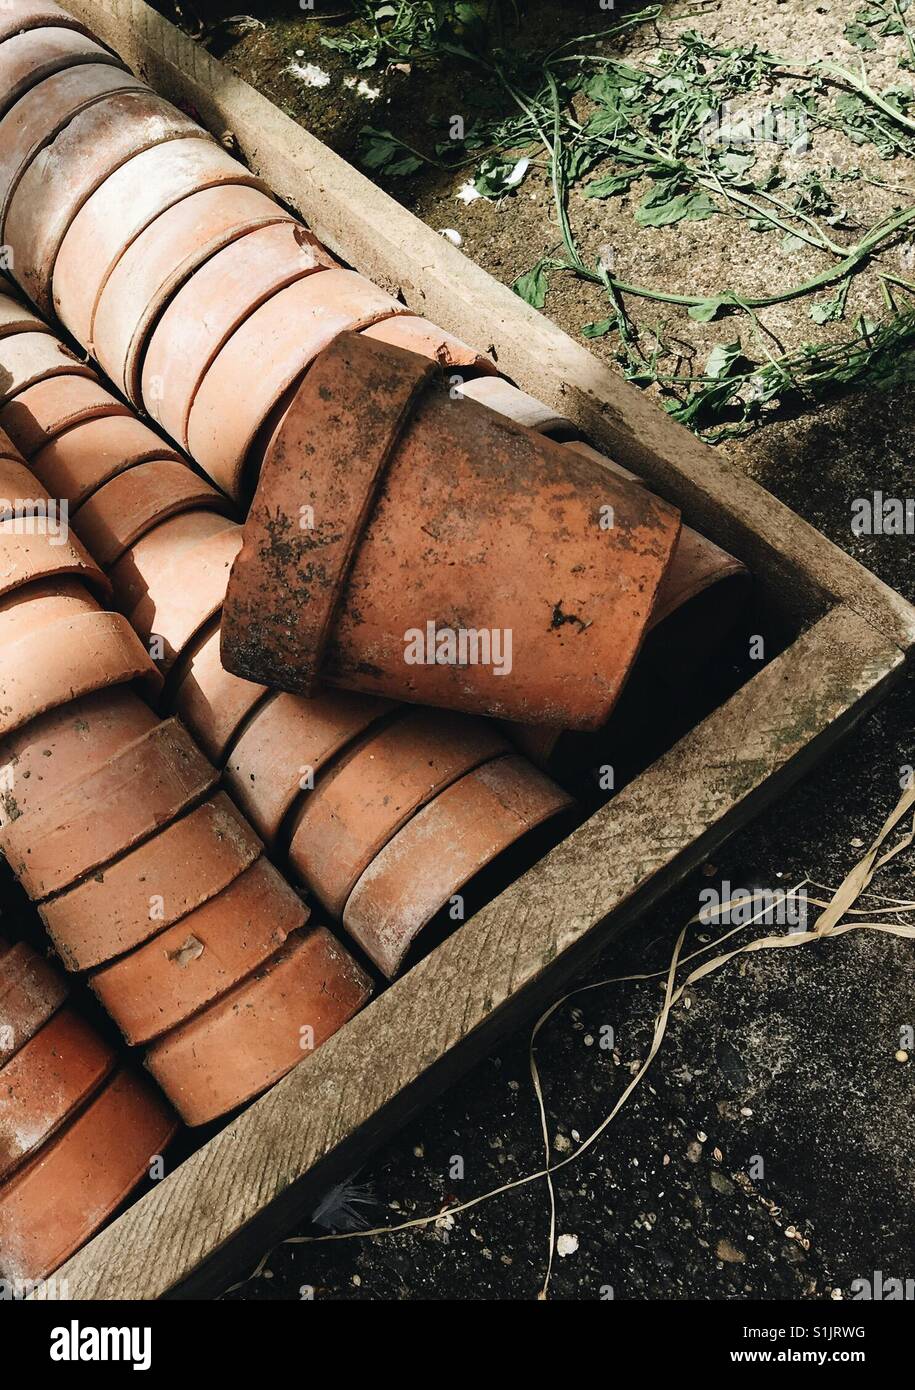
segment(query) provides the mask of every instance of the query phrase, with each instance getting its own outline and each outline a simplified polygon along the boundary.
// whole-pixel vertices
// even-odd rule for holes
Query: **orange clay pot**
[[[414,709],[377,731],[373,731],[329,770],[304,797],[295,819],[289,854],[290,862],[330,912],[339,918],[356,881],[410,817],[460,777],[484,763],[511,750],[508,743],[493,724],[445,711]]]
[[[223,185],[193,193],[158,216],[128,247],[111,273],[99,299],[92,332],[91,350],[112,380],[137,405],[140,401],[140,371],[147,342],[156,320],[185,281],[218,250],[248,232],[266,224],[293,221],[277,202],[258,189],[239,185]]]
[[[391,702],[344,692],[327,692],[309,700],[282,694],[272,696],[253,716],[233,748],[223,774],[229,791],[268,845],[272,844],[290,808],[309,782],[332,757],[393,707]]]
[[[164,932],[91,978],[92,989],[131,1045],[144,1043],[180,1024],[229,991],[276,953],[290,933],[304,927],[310,912],[269,861],[262,857],[224,890]]]
[[[91,586],[104,599],[111,593],[108,583],[95,561],[87,552],[77,538],[68,536],[68,517],[55,513],[49,518],[45,505],[40,505],[37,509],[10,515],[0,522],[0,597],[36,581],[72,576]],[[44,504],[40,489],[33,488],[31,493],[17,499],[6,499],[22,504],[31,501]],[[44,531],[28,535],[27,528],[44,527]]]
[[[238,675],[309,695],[319,680],[368,693],[532,722],[583,728],[599,728],[614,705],[637,653],[680,531],[679,513],[646,492],[466,398],[452,399],[430,361],[355,334],[343,334],[320,357],[306,377],[264,467],[229,586],[222,625],[222,663]],[[511,647],[511,664],[436,664],[436,632],[493,633]],[[431,627],[433,639],[425,664],[408,664],[409,643],[426,638]],[[612,527],[601,525],[609,507]]]
[[[385,975],[393,978],[421,929],[471,878],[530,830],[573,806],[569,796],[516,755],[492,760],[455,782],[409,820],[361,875],[348,899],[342,919],[346,928]]]
[[[0,1183],[57,1131],[98,1088],[114,1068],[117,1055],[80,1016],[68,1008],[62,1008],[0,1071]]]
[[[62,1005],[70,990],[67,981],[29,946],[22,942],[10,947],[4,942],[0,951],[0,1067],[4,1068]]]
[[[104,418],[91,419],[59,435],[30,458],[30,467],[53,496],[67,498],[73,512],[100,487],[114,477],[137,464],[157,459],[181,460],[167,443],[134,416],[111,415]]]
[[[434,360],[444,371],[461,373],[467,371],[483,374],[493,374],[499,372],[495,362],[484,354],[478,352],[460,339],[435,325],[425,318],[405,314],[385,320],[362,330],[364,336],[373,340],[393,345]]]
[[[82,376],[94,382],[97,378],[93,370],[81,361],[65,346],[46,333],[29,331],[19,333],[0,340],[0,407],[5,406],[15,397],[40,382],[63,376]]]
[[[252,313],[223,346],[200,383],[190,413],[187,436],[189,449],[195,460],[224,491],[237,498],[241,495],[246,461],[259,430],[286,391],[297,382],[315,357],[344,329],[358,329],[407,310],[400,303],[353,271],[337,269],[301,279],[273,296]]]
[[[278,954],[254,975],[202,1013],[151,1046],[145,1063],[189,1125],[199,1125],[253,1098],[285,1074],[353,1016],[371,996],[371,980],[324,927],[292,935]]]
[[[261,842],[224,793],[217,794],[76,887],[43,904],[39,911],[55,946],[68,970],[90,969],[130,950],[194,911],[228,887],[252,865],[261,853]]]
[[[129,407],[119,401],[95,380],[73,375],[52,377],[26,389],[0,411],[0,424],[15,441],[22,456],[28,460],[65,431],[84,422],[112,415],[125,416],[130,414]]]
[[[502,377],[488,377],[468,382],[461,388],[465,396],[476,401],[530,429],[558,440],[568,440],[576,437],[580,432],[571,420],[555,412],[543,403],[514,386]]]
[[[110,65],[124,69],[122,61],[93,40],[78,32],[58,26],[28,31],[5,39],[0,50],[0,120],[4,117],[14,104],[29,90],[40,82],[60,71],[87,63]]]
[[[16,458],[8,458],[0,457],[0,521],[8,521],[23,515],[23,502],[49,501],[46,491],[25,465]]]
[[[16,280],[45,314],[52,310],[51,277],[63,238],[83,204],[100,185],[127,160],[146,149],[185,136],[208,138],[198,125],[165,100],[149,91],[115,93],[80,112],[37,154],[23,174],[8,205],[4,236],[13,251],[13,270]]]
[[[218,777],[177,720],[168,720],[155,726],[87,776],[65,787],[46,812],[18,818],[0,830],[0,847],[30,898],[39,901],[74,884],[77,880],[113,860],[172,821],[210,791]]]
[[[31,311],[23,306],[18,299],[6,294],[0,294],[0,339],[24,331],[51,333],[50,327]],[[2,59],[2,50],[0,50],[0,59]]]
[[[200,382],[229,338],[261,304],[290,284],[315,272],[336,265],[305,228],[288,221],[260,228],[230,244],[202,265],[172,300],[156,327],[149,343],[142,374],[142,398],[149,412],[175,440],[186,446],[188,417]]]
[[[186,650],[181,668],[174,676],[173,709],[191,730],[209,758],[216,764],[221,764],[228,748],[240,727],[267,693],[265,686],[243,680],[224,670],[220,657],[220,634],[218,624],[203,632]]]
[[[23,32],[47,26],[70,29],[85,34],[89,32],[85,26],[63,9],[47,0],[6,0],[0,12],[0,41],[4,41]]]
[[[116,1075],[75,1119],[45,1145],[0,1191],[0,1275],[7,1279],[32,1281],[45,1278],[90,1238],[148,1173],[154,1157],[160,1157],[179,1128],[173,1112],[148,1083],[127,1069]]]
[[[220,146],[198,134],[170,141],[166,146],[155,146],[129,159],[100,186],[83,205],[65,235],[54,266],[52,287],[55,312],[79,342],[90,343],[97,303],[112,271],[129,246],[159,215],[190,194],[225,184],[243,185],[267,191],[261,183]]]
[[[145,463],[118,475],[100,488],[79,510],[74,526],[85,546],[103,568],[108,569],[134,544],[163,521],[186,512],[201,509],[224,515],[232,508],[228,500],[183,463],[161,459]]]
[[[0,768],[8,769],[7,780],[10,784],[0,795],[0,823],[31,812],[40,812],[51,806],[65,785],[102,765],[123,748],[158,723],[156,715],[128,686],[116,686],[71,701],[21,728],[0,746]]]
[[[99,614],[100,606],[79,580],[66,577],[43,579],[0,597],[0,650],[65,619],[75,619],[85,614]]]

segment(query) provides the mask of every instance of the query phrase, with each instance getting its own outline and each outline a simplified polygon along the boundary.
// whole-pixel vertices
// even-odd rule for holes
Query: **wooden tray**
[[[583,964],[807,769],[884,694],[915,645],[915,609],[537,313],[139,0],[66,0],[68,7],[164,95],[196,114],[217,136],[231,130],[242,157],[337,255],[443,327],[496,354],[500,367],[681,508],[686,521],[744,560],[754,573],[766,609],[796,635],[779,656],[547,856],[388,989],[332,1039],[183,1163],[59,1271],[74,1299],[117,1299],[212,1295],[284,1235],[333,1183],[356,1170],[371,1150],[507,1033],[558,995]]]

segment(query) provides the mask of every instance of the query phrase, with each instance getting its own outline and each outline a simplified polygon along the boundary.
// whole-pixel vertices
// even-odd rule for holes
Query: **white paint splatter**
[[[462,235],[455,229],[449,228],[440,229],[440,234],[448,240],[452,244],[457,247],[462,246]]]
[[[473,182],[466,182],[458,191],[457,198],[464,203],[468,204],[478,199],[482,196],[475,187]]]
[[[350,89],[355,89],[356,93],[366,99],[374,102],[381,94],[381,89],[369,85],[364,79],[357,79],[351,76],[344,79],[344,85]]]
[[[301,63],[293,61],[288,64],[288,71],[294,76],[298,78],[310,87],[319,88],[329,85],[331,80],[330,74],[326,72],[316,65],[311,63]]]
[[[556,1245],[557,1254],[561,1257],[565,1257],[576,1253],[579,1247],[579,1241],[577,1235],[567,1234],[563,1234],[558,1237]]]

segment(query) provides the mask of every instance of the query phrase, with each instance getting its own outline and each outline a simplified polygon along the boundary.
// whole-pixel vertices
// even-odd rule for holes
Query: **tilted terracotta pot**
[[[39,580],[69,576],[82,580],[104,599],[111,593],[108,582],[96,563],[76,537],[68,536],[68,519],[55,513],[51,518],[40,506],[30,515],[36,519],[30,521],[28,513],[12,514],[0,522],[0,596]],[[15,503],[44,502],[40,494],[35,498],[33,489],[31,494],[10,500]],[[27,528],[44,527],[35,534],[27,534]]]
[[[67,786],[46,812],[18,818],[0,830],[0,845],[12,869],[32,899],[38,901],[73,885],[77,880],[107,864],[172,821],[204,797],[218,777],[177,720],[168,720],[155,726],[91,774]]]
[[[571,420],[557,413],[542,402],[522,391],[501,377],[487,377],[468,382],[461,388],[465,396],[478,402],[526,427],[555,439],[562,440],[574,439],[580,432]]]
[[[80,1016],[68,1008],[62,1008],[0,1071],[0,1183],[57,1131],[99,1087],[116,1065],[116,1053]]]
[[[224,793],[217,794],[76,887],[43,904],[38,910],[68,971],[90,969],[132,949],[194,911],[232,884],[256,861],[263,847],[260,841]]]
[[[0,1189],[0,1275],[9,1280],[39,1280],[54,1271],[102,1225],[149,1172],[154,1158],[162,1155],[179,1127],[172,1111],[149,1083],[129,1070],[121,1070],[73,1121],[51,1140]]]
[[[256,229],[226,247],[200,267],[169,304],[150,339],[142,373],[142,397],[147,410],[175,440],[186,446],[188,417],[199,385],[211,364],[230,337],[261,304],[296,280],[336,264],[305,228],[289,221]]]
[[[0,795],[0,824],[30,812],[47,809],[68,783],[105,763],[122,748],[152,728],[159,719],[129,686],[114,686],[74,700],[28,723],[0,745],[0,769],[8,768],[7,780],[11,783]]]
[[[6,0],[0,12],[0,42],[20,33],[45,26],[64,27],[85,34],[89,32],[82,23],[63,9],[47,0]]]
[[[400,303],[355,272],[341,269],[303,278],[273,296],[252,313],[224,345],[200,383],[190,414],[187,437],[191,455],[218,485],[232,497],[240,497],[246,462],[258,432],[286,391],[297,382],[316,356],[343,330],[361,328],[406,310]]]
[[[6,942],[0,954],[0,1067],[5,1067],[62,1005],[70,989],[66,980],[27,944],[21,941],[9,948]]]
[[[280,952],[250,978],[204,1012],[151,1046],[145,1063],[189,1125],[202,1124],[256,1096],[301,1061],[363,1007],[371,992],[371,980],[323,927],[292,935]]]
[[[5,38],[0,49],[0,119],[31,88],[57,72],[86,63],[107,64],[124,69],[122,60],[91,39],[76,31],[58,26],[36,29]]]
[[[279,950],[290,933],[304,927],[310,912],[268,860],[261,857],[228,887],[143,946],[94,975],[90,981],[93,991],[118,1024],[130,1045],[144,1043],[177,1026],[226,993],[261,966]]]
[[[196,123],[162,98],[149,91],[116,92],[79,113],[36,155],[19,181],[8,207],[4,235],[13,252],[12,268],[17,281],[44,313],[52,311],[51,278],[59,248],[77,213],[94,191],[123,163],[144,150],[188,135],[208,138]]]
[[[445,711],[414,709],[363,739],[328,771],[304,797],[295,819],[288,859],[330,912],[339,918],[358,878],[411,816],[459,778],[480,765],[509,751],[511,746],[492,723]]]
[[[134,416],[110,415],[84,422],[57,436],[30,459],[30,467],[53,496],[69,499],[72,513],[76,511],[97,489],[117,475],[136,465],[156,459],[181,459],[163,440]]]
[[[118,475],[100,488],[79,510],[74,527],[87,549],[105,569],[109,568],[132,546],[161,522],[186,512],[203,508],[224,516],[231,508],[230,502],[183,463],[159,459],[140,465]]]
[[[10,201],[21,178],[38,152],[47,144],[81,111],[107,95],[120,91],[150,91],[147,85],[127,72],[105,63],[83,65],[54,74],[28,91],[0,121],[0,240],[5,234],[5,221]]]
[[[52,577],[34,582],[0,597],[0,646],[7,647],[64,619],[75,619],[85,614],[99,614],[100,606],[79,580],[66,577],[60,578]]]
[[[94,371],[74,355],[69,349],[44,332],[23,332],[0,340],[0,406],[4,406],[15,397],[38,383],[59,376],[80,376],[97,381]]]
[[[244,722],[267,693],[267,687],[238,678],[225,670],[220,659],[220,634],[218,623],[192,641],[185,653],[181,669],[174,674],[173,709],[193,731],[203,749],[214,763],[221,764],[233,739]]]
[[[135,404],[140,404],[140,373],[144,351],[154,324],[171,299],[197,268],[224,246],[260,226],[293,220],[273,199],[256,188],[239,185],[222,185],[193,193],[162,213],[134,240],[115,265],[99,298],[92,331],[91,351],[114,382]]]
[[[223,774],[228,789],[266,842],[272,844],[288,811],[307,784],[336,753],[393,708],[391,702],[344,692],[326,692],[309,701],[285,694],[273,695],[254,715],[233,748]]]
[[[51,329],[35,314],[20,303],[18,299],[6,294],[0,294],[0,339],[25,331],[50,333]]]
[[[418,316],[402,315],[395,318],[386,319],[363,330],[364,336],[377,341],[387,343],[432,359],[444,370],[460,372],[467,370],[487,375],[498,373],[498,368],[492,359],[426,319]]]
[[[319,681],[380,695],[532,722],[587,728],[600,727],[618,697],[644,636],[657,593],[679,536],[679,513],[646,492],[467,398],[452,399],[431,361],[355,334],[343,334],[314,362],[266,461],[229,585],[222,625],[222,663],[235,674],[309,695]],[[456,647],[449,664],[438,664],[440,632]],[[487,665],[485,647],[469,645],[481,632],[494,642]]]
[[[169,141],[166,146],[155,146],[136,155],[111,174],[83,205],[64,237],[54,267],[52,287],[55,312],[79,342],[91,343],[97,303],[110,275],[129,246],[159,215],[190,194],[225,184],[245,185],[268,192],[262,183],[219,145],[199,131],[193,136]]]
[[[66,430],[88,421],[112,415],[125,416],[130,414],[129,408],[101,386],[97,380],[69,374],[42,381],[20,393],[0,411],[0,424],[15,439],[19,452],[28,460]]]
[[[394,977],[421,929],[482,869],[529,831],[574,806],[571,797],[514,754],[490,761],[453,783],[405,824],[358,879],[348,899],[343,917],[345,927],[385,975]]]

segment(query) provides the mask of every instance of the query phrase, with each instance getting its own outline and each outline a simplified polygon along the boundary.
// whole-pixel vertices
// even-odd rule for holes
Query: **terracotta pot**
[[[305,228],[287,221],[260,228],[231,243],[202,265],[169,304],[150,339],[142,374],[142,398],[151,415],[181,444],[186,446],[188,417],[200,382],[228,339],[262,303],[290,284],[314,272],[336,265]]]
[[[36,155],[22,176],[8,206],[4,236],[13,251],[13,271],[18,282],[44,313],[52,311],[51,278],[59,248],[77,213],[89,197],[111,174],[137,153],[184,136],[208,138],[196,123],[162,98],[149,91],[118,92],[81,111]]]
[[[223,779],[234,798],[267,843],[272,844],[289,809],[304,790],[310,773],[312,777],[338,752],[393,707],[391,702],[343,692],[328,692],[309,700],[282,694],[271,697],[252,717],[228,758]]]
[[[0,339],[22,332],[51,332],[50,328],[36,315],[20,303],[18,299],[6,294],[0,294]],[[0,66],[2,66],[2,49],[0,49]]]
[[[64,432],[35,454],[30,461],[30,467],[53,496],[67,498],[74,511],[107,481],[135,465],[156,459],[173,459],[180,462],[180,457],[159,436],[133,416],[111,416],[90,420]]]
[[[37,902],[74,884],[78,879],[107,864],[175,819],[212,789],[218,777],[177,720],[161,722],[87,776],[66,786],[47,812],[19,818],[0,830],[0,844],[10,865],[31,898]]]
[[[161,1156],[179,1128],[172,1111],[149,1084],[129,1070],[120,1071],[70,1124],[38,1152],[0,1191],[0,1274],[5,1278],[31,1281],[46,1278],[95,1233],[149,1172],[153,1157]]]
[[[0,1184],[8,1178],[12,1171],[49,1139],[99,1087],[115,1066],[116,1054],[80,1016],[68,1008],[63,1008],[0,1070]]]
[[[464,395],[506,416],[520,425],[557,440],[574,439],[580,432],[571,420],[555,412],[548,406],[514,386],[502,377],[486,377],[465,383],[462,389]]]
[[[128,951],[182,919],[228,887],[257,860],[263,845],[224,793],[217,794],[76,887],[43,904],[39,911],[67,970],[88,970]]]
[[[214,1005],[156,1043],[147,1052],[146,1064],[188,1124],[197,1125],[220,1116],[258,1095],[309,1054],[355,1014],[371,995],[371,980],[326,929],[318,928],[294,935],[269,963]]]
[[[128,613],[131,625],[145,641],[159,638],[154,655],[159,671],[168,673],[195,636],[221,608],[232,563],[241,545],[241,526],[211,511],[195,511],[160,524],[129,549],[109,573],[119,606]]]
[[[74,619],[84,614],[98,614],[101,607],[79,580],[67,577],[57,578],[53,576],[27,585],[0,597],[0,647],[7,647],[65,619]]]
[[[310,911],[268,861],[262,857],[219,894],[162,933],[90,979],[92,989],[131,1045],[145,1043],[181,1023],[231,990],[277,952],[289,934],[305,925]]]
[[[63,618],[4,647],[0,654],[0,737],[4,738],[27,722],[75,698],[106,687],[141,678],[155,692],[159,678],[147,652],[122,615],[105,612],[86,612],[71,618]]]
[[[487,375],[498,373],[498,368],[492,359],[424,318],[410,315],[402,315],[381,322],[363,330],[364,336],[380,342],[387,343],[432,359],[445,371],[461,373],[464,369]]]
[[[415,708],[376,732],[372,732],[321,777],[304,799],[295,819],[288,860],[334,916],[341,917],[349,894],[359,877],[409,818],[456,780],[483,763],[510,751],[510,745],[493,724],[448,712]]]
[[[4,41],[22,32],[46,26],[71,29],[85,34],[89,32],[84,25],[60,7],[47,0],[6,0],[0,12],[0,41]]]
[[[148,338],[161,312],[194,271],[224,246],[260,226],[293,220],[274,200],[257,188],[226,184],[193,193],[162,213],[135,239],[119,259],[99,297],[93,325],[90,349],[114,382],[136,404],[140,404],[140,370]]]
[[[6,942],[0,954],[0,1067],[5,1068],[18,1053],[62,1005],[69,991],[68,982],[27,944],[21,941],[10,948]]]
[[[185,652],[181,670],[175,674],[172,707],[191,730],[209,758],[219,766],[222,762],[227,750],[238,730],[267,692],[266,687],[234,676],[223,668],[220,657],[220,635],[218,624],[195,640]]]
[[[0,427],[0,459],[11,460],[17,462],[21,462],[21,455],[5,432]]]
[[[235,674],[308,695],[318,682],[477,713],[583,728],[600,727],[618,698],[642,639],[679,532],[679,513],[651,495],[466,398],[452,399],[429,360],[347,333],[322,354],[306,377],[266,462],[229,586],[222,625],[222,663]],[[440,629],[456,647],[447,664],[417,664],[431,628],[427,662],[437,662]],[[488,665],[470,648],[468,632],[496,636]],[[315,525],[301,528],[303,506]],[[609,507],[613,527],[601,525]]]
[[[527,832],[573,806],[571,797],[515,755],[490,761],[451,785],[407,822],[360,877],[348,899],[343,917],[344,925],[386,977],[394,977],[420,930],[482,869]]]
[[[70,68],[49,77],[26,93],[0,122],[0,240],[5,236],[5,221],[10,201],[22,176],[37,153],[46,145],[81,111],[107,95],[118,91],[149,90],[148,86],[127,72],[106,63],[93,63]]]
[[[58,26],[35,29],[5,39],[0,50],[0,118],[4,117],[13,105],[29,90],[40,82],[60,71],[86,63],[107,64],[124,69],[122,61],[93,40],[74,30]],[[0,33],[3,18],[0,14]]]
[[[64,375],[45,380],[23,391],[0,411],[0,423],[15,441],[20,452],[27,460],[67,430],[84,422],[109,416],[126,416],[130,414],[129,408],[101,386],[97,380],[75,375]]]
[[[110,567],[133,545],[163,521],[192,510],[205,509],[225,516],[232,506],[227,499],[182,463],[160,459],[143,464],[118,475],[99,489],[79,510],[74,526],[88,550],[104,568]]]
[[[17,515],[22,516],[22,503],[27,499],[35,502],[40,500],[49,501],[47,492],[24,464],[15,459],[0,457],[0,521],[14,519]],[[4,562],[0,559],[0,569]]]
[[[339,269],[302,279],[271,297],[248,317],[219,352],[198,388],[190,414],[187,437],[191,455],[225,492],[239,498],[246,458],[260,427],[285,391],[297,382],[314,358],[343,330],[361,328],[392,315],[406,312],[404,306],[353,271]]]
[[[0,597],[38,580],[72,576],[86,583],[104,599],[110,595],[109,585],[101,570],[76,537],[68,536],[69,518],[55,511],[50,517],[42,490],[34,488],[24,497],[6,499],[19,508],[18,512],[4,508],[8,517],[0,522]],[[37,534],[27,534],[37,528]],[[35,509],[28,505],[34,501]]]
[[[90,343],[98,300],[115,266],[131,244],[159,215],[190,194],[225,184],[242,185],[268,192],[261,182],[217,143],[200,137],[180,138],[146,150],[127,161],[98,188],[85,203],[67,230],[54,266],[52,290],[55,311],[79,342]]]
[[[76,375],[97,381],[94,371],[79,359],[67,348],[45,332],[23,332],[0,340],[0,406],[4,406],[16,396],[38,383],[55,377]]]

